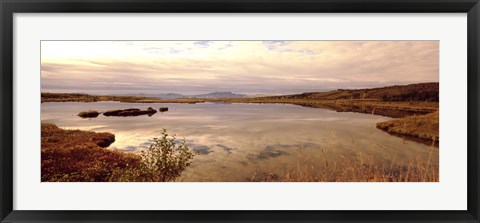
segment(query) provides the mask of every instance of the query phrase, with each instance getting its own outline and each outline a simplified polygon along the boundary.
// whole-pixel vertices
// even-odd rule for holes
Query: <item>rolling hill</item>
[[[352,99],[372,99],[386,101],[418,101],[439,102],[439,82],[434,83],[424,83],[405,85],[398,85],[378,88],[362,89],[341,89],[325,92],[310,92],[298,94],[279,96],[273,96],[267,98],[300,99],[329,100]]]

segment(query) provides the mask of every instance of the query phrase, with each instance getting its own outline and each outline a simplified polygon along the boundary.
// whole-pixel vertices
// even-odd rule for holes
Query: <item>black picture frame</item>
[[[302,222],[369,222],[373,221],[418,222],[479,222],[479,199],[479,122],[479,53],[479,20],[480,6],[478,0],[323,0],[173,0],[71,0],[0,0],[1,20],[1,58],[0,62],[1,72],[1,95],[0,174],[0,222],[160,222]],[[305,13],[309,12],[326,13],[459,13],[468,13],[468,163],[468,202],[466,211],[295,211],[145,211],[31,211],[13,210],[13,131],[14,127],[13,122],[13,17],[14,13],[48,13],[148,13],[159,12],[206,13]]]

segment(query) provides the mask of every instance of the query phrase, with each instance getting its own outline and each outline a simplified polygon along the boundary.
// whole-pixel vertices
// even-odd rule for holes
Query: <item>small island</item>
[[[156,110],[151,107],[149,107],[145,110],[143,110],[135,108],[126,109],[116,110],[107,111],[102,114],[105,116],[124,116],[122,117],[131,116],[135,116],[146,115],[151,116],[157,112]]]
[[[99,116],[97,115],[101,114],[97,111],[93,110],[89,110],[89,111],[80,112],[78,115],[79,117],[84,118],[95,118]]]

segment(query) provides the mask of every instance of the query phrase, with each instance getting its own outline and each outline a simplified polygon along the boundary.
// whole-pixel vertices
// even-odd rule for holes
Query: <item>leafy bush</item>
[[[169,137],[164,128],[161,138],[154,138],[153,143],[148,149],[142,150],[140,154],[142,161],[140,168],[151,177],[151,181],[162,182],[171,181],[180,176],[180,173],[188,166],[189,166],[194,156],[193,152],[188,147],[184,139],[177,145],[175,136]]]
[[[160,138],[153,138],[153,144],[146,149],[140,152],[141,162],[137,167],[131,169],[115,171],[113,181],[123,181],[146,182],[164,182],[173,181],[180,176],[182,171],[191,164],[194,154],[188,147],[184,139],[178,143],[175,136],[169,136],[164,128]]]

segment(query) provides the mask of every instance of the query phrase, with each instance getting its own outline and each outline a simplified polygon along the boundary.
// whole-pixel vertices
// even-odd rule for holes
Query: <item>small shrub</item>
[[[157,182],[164,182],[173,181],[180,176],[182,171],[191,164],[194,154],[187,146],[185,140],[180,141],[178,144],[175,136],[169,136],[164,128],[160,138],[153,138],[153,144],[146,149],[140,152],[141,161],[139,166],[135,168],[121,173],[116,181]]]

